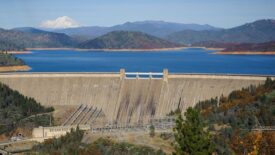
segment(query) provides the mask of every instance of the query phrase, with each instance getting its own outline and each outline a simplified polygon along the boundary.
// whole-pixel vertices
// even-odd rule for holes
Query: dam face
[[[120,74],[103,74],[81,73],[72,73],[68,74],[62,73],[44,73],[40,74],[24,73],[16,74],[0,74],[0,82],[6,84],[11,88],[18,91],[28,97],[32,97],[45,106],[51,106],[62,105],[65,107],[68,105],[79,105],[84,104],[101,109],[108,122],[126,122],[130,123],[145,122],[152,118],[157,118],[166,116],[170,111],[174,110],[179,106],[184,112],[187,107],[193,106],[199,101],[216,97],[222,95],[228,95],[231,91],[252,85],[258,85],[265,81],[266,77],[238,76],[206,75],[168,75],[167,80],[159,79],[129,79],[121,78]]]

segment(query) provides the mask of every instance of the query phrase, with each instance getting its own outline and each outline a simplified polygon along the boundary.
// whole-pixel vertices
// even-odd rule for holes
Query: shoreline
[[[211,50],[220,51],[224,50],[226,48],[221,48],[207,47],[194,46],[192,47],[187,47],[190,48],[199,48],[207,50]]]
[[[37,51],[42,50],[67,50],[84,51],[101,51],[114,52],[118,51],[119,52],[138,52],[155,51],[163,51],[172,50],[174,51],[189,48],[187,47],[175,47],[173,48],[162,48],[146,49],[88,49],[72,48],[27,48],[25,49],[29,51],[34,50],[39,50]]]
[[[33,52],[29,51],[7,51],[8,54],[31,54]]]
[[[23,71],[27,71],[31,70],[31,67],[30,67],[26,65],[22,65],[18,66],[0,66],[0,72],[10,72]]]
[[[199,47],[193,46],[195,47],[182,47],[168,48],[164,48],[146,49],[89,49],[71,48],[26,48],[26,50],[24,51],[7,51],[8,54],[29,54],[34,53],[30,50],[35,50],[40,51],[47,50],[51,51],[60,50],[67,50],[84,51],[82,52],[89,51],[95,51],[114,52],[151,52],[170,51],[168,50],[174,51],[187,49],[194,48],[199,48],[207,50],[212,50],[217,51],[211,54],[228,55],[275,55],[275,51],[268,51],[264,52],[256,51],[224,51],[223,52],[224,48],[217,48]]]
[[[26,48],[27,51],[35,50],[39,51],[40,50],[48,50],[52,51],[57,50],[67,50],[84,51],[105,51],[116,52],[114,51],[123,52],[123,51],[130,52],[138,52],[155,51],[165,51],[170,50],[175,51],[185,49],[198,48],[202,49],[211,50],[220,51],[225,49],[223,48],[217,48],[201,47],[197,46],[199,47],[193,46],[195,47],[189,46],[191,47],[184,46],[182,47],[165,48],[143,49],[88,49],[72,48]]]
[[[212,54],[228,55],[275,55],[275,51],[260,52],[254,51],[229,51],[227,52],[223,51],[219,51],[221,52],[216,52]]]

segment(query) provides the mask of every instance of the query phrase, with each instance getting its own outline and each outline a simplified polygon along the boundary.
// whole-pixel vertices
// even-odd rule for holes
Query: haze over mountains
[[[275,39],[275,20],[269,19],[265,20],[260,20],[229,29],[225,29],[217,28],[209,25],[185,24],[157,21],[148,21],[127,23],[110,27],[82,27],[65,29],[51,30],[51,32],[30,27],[20,28],[15,28],[10,30],[0,29],[0,48],[2,49],[10,47],[19,48],[36,47],[40,48],[63,47],[92,48],[136,48],[138,49],[147,47],[152,48],[157,48],[161,47],[165,48],[178,47],[179,44],[186,45],[212,47],[227,47],[230,45],[234,45],[237,43],[260,43],[274,41]],[[132,34],[130,35],[124,35],[126,34]],[[131,31],[135,33],[130,33]]]
[[[68,35],[81,35],[90,37],[94,38],[105,34],[109,32],[116,31],[138,31],[142,32],[159,37],[164,37],[174,32],[176,32],[184,30],[193,30],[197,31],[206,30],[216,30],[220,29],[210,25],[190,24],[176,23],[160,21],[140,21],[138,22],[129,22],[119,25],[117,25],[109,27],[89,26],[85,27],[69,28],[65,29],[54,30],[55,32],[64,33]]]

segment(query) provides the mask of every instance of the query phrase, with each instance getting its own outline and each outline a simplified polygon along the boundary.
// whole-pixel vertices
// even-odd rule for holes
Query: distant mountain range
[[[222,29],[207,25],[170,23],[161,21],[148,21],[127,23],[110,27],[83,27],[66,29],[52,30],[48,30],[48,31],[30,27],[16,28],[10,30],[0,29],[0,50],[6,49],[39,48],[77,47],[84,48],[147,48],[172,47],[182,45],[213,47],[223,47],[223,48],[235,45],[241,43],[259,43],[275,41],[275,20],[268,19],[266,20],[260,20],[229,29]]]
[[[95,39],[89,40],[80,44],[78,48],[93,49],[152,49],[169,48],[180,47],[181,45],[174,43],[169,42],[159,38],[147,34],[142,32],[124,31],[113,31]]]
[[[216,42],[225,43],[258,43],[271,41],[275,40],[275,20],[267,19],[269,20],[259,20],[252,23],[248,23],[241,26],[235,27],[230,29],[210,30],[197,31],[193,30],[186,30],[178,32],[176,32],[166,36],[165,38],[170,41],[185,44],[197,45],[198,44],[202,45],[207,46]]]
[[[29,27],[24,27],[26,28],[17,28],[10,30],[8,30],[0,29],[0,40],[7,42],[5,43],[11,45],[15,47],[21,47],[19,48],[26,47],[30,47],[28,48],[35,47],[42,47],[40,48],[47,47],[73,47],[77,44],[75,40],[68,36],[64,34],[44,31],[37,29]]]
[[[172,33],[184,30],[193,30],[197,31],[208,30],[218,30],[220,29],[215,27],[205,24],[207,25],[191,24],[186,24],[169,22],[159,21],[141,21],[139,22],[129,22],[119,25],[112,26],[110,27],[106,27],[92,26],[84,27],[70,28],[64,29],[54,30],[54,32],[64,33],[68,35],[80,35],[88,37],[93,38],[103,35],[109,32],[116,31],[138,31],[146,33],[155,36],[160,37],[164,37]]]

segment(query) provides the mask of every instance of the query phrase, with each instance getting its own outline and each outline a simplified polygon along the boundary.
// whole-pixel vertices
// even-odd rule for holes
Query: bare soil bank
[[[230,52],[232,51],[227,52],[219,51],[221,52],[216,52],[213,54],[217,54],[232,55],[275,55],[275,51],[260,52],[250,51],[234,51]]]
[[[29,54],[33,52],[30,51],[7,51],[8,54]]]
[[[25,65],[21,66],[0,66],[0,72],[7,72],[22,71],[27,71],[31,69],[29,66]]]

